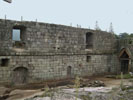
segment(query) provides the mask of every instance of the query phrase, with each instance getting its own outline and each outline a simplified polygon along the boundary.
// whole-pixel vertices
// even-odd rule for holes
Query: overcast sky
[[[0,18],[4,18],[5,13],[6,14],[8,19],[19,20],[21,19],[21,16],[23,16],[23,19],[29,21],[35,21],[36,18],[39,22],[53,23],[57,24],[70,25],[71,22],[73,26],[77,26],[77,24],[81,25],[82,27],[86,28],[90,27],[92,30],[95,26],[95,22],[98,21],[99,27],[103,30],[108,30],[111,21],[113,24],[114,30],[116,34],[124,32],[133,33],[133,0],[11,0],[13,1],[11,4],[7,3],[2,0],[0,0]]]

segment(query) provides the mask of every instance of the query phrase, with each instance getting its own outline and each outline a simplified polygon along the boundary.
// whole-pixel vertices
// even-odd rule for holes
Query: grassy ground
[[[123,79],[128,79],[133,78],[133,76],[132,76],[129,74],[124,74],[123,77]],[[117,80],[118,79],[121,79],[121,75],[116,75]]]

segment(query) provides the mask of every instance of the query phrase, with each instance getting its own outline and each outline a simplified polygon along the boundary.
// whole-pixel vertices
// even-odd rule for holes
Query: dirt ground
[[[4,94],[7,90],[11,90],[10,93],[10,97],[9,95],[8,99],[2,99],[5,100],[24,100],[24,98],[32,96],[37,95],[37,94],[42,92],[41,89],[45,87],[46,83],[47,84],[51,87],[54,87],[62,85],[71,84],[73,83],[73,79],[68,79],[66,80],[62,80],[52,81],[48,81],[44,83],[32,84],[27,85],[23,86],[12,87],[1,85],[0,86],[0,96]],[[106,78],[104,77],[89,77],[89,79],[90,81],[97,80],[103,81],[105,83],[106,87],[119,87],[121,83],[121,79]],[[128,81],[131,79],[123,79],[123,83],[126,85],[132,84]]]
[[[104,82],[107,88],[108,87],[119,87],[121,83],[121,79],[116,79],[110,78],[98,77],[100,78],[96,78],[96,80],[100,80]],[[124,79],[122,80],[124,85],[130,85],[132,84],[128,81],[131,79]]]

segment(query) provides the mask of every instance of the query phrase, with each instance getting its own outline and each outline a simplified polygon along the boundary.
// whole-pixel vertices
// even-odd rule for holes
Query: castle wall
[[[100,31],[96,31],[87,29],[71,27],[67,26],[51,24],[31,22],[24,22],[26,21],[21,22],[8,20],[0,20],[0,60],[5,58],[10,60],[9,61],[8,66],[6,66],[2,67],[0,64],[0,82],[12,82],[13,78],[14,78],[13,74],[15,69],[19,67],[24,67],[28,69],[28,82],[37,82],[52,79],[60,79],[74,77],[78,75],[81,76],[86,76],[103,74],[110,73],[116,73],[118,62],[117,56],[115,53],[117,49],[116,48],[116,41],[113,35],[109,33]],[[12,40],[12,31],[14,27],[22,29],[22,40],[16,43],[17,42]],[[86,48],[86,33],[89,33],[87,32],[92,33],[91,42],[90,40],[92,47],[90,48]],[[19,43],[19,47],[17,47],[18,45]]]
[[[103,75],[109,73],[116,73],[117,69],[117,67],[116,67],[118,63],[117,61],[117,57],[114,55],[88,55],[92,57],[91,58],[89,62],[86,61],[86,55],[49,55],[45,56],[5,56],[0,56],[0,58],[9,58],[10,60],[9,66],[5,67],[0,67],[0,82],[11,82],[13,77],[12,78],[13,71],[15,68],[20,67],[26,67],[29,71],[28,81],[31,82],[37,82],[41,81],[46,80],[60,79],[74,77],[78,75],[79,76],[84,76],[99,75]],[[71,76],[69,77],[69,75],[67,73],[67,69],[70,65],[72,67],[71,72]]]

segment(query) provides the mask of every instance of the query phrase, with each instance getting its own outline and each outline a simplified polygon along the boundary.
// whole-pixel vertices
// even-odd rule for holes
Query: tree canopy
[[[130,34],[125,32],[124,33],[120,33],[118,36],[118,38],[122,39],[129,38],[133,38],[133,33]]]

